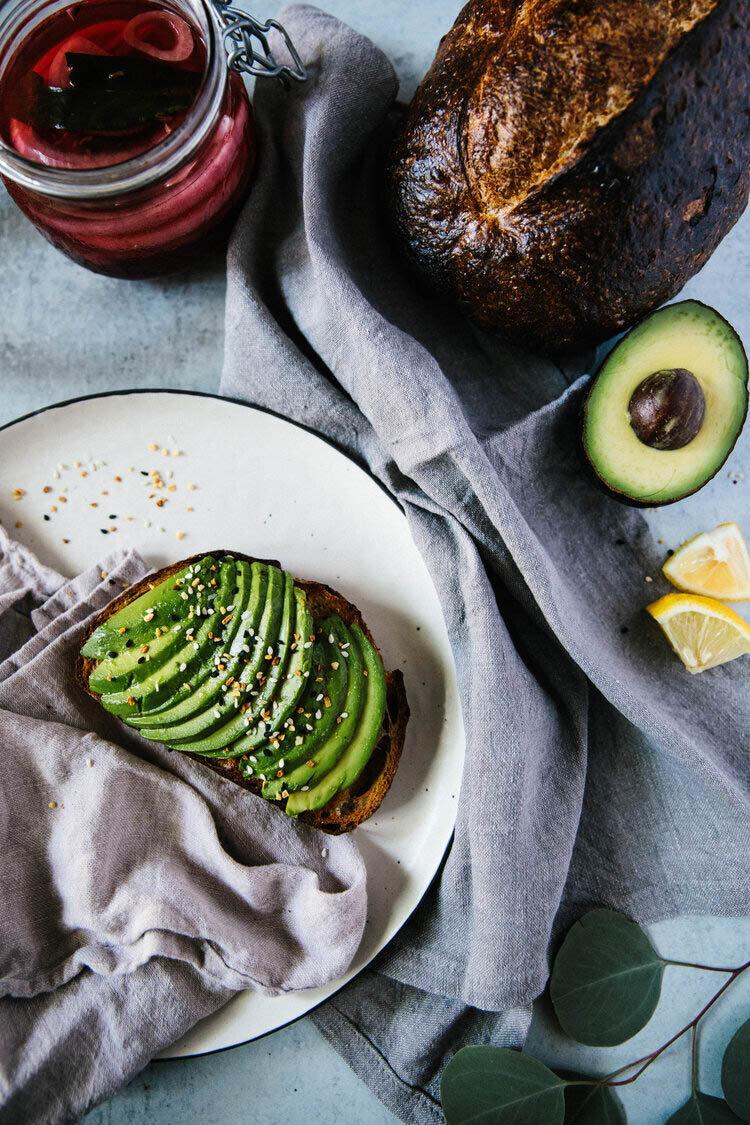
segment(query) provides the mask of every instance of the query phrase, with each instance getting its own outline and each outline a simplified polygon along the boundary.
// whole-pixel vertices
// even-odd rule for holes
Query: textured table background
[[[216,391],[222,362],[224,275],[222,258],[201,263],[189,276],[163,281],[129,283],[95,276],[71,264],[43,241],[0,190],[0,236],[2,247],[0,278],[0,423],[66,398],[126,387],[167,387]],[[217,1055],[151,1065],[127,1088],[87,1117],[88,1125],[232,1125],[241,1121],[274,1125],[299,1122],[372,1125],[395,1120],[358,1081],[306,1019],[261,1040]],[[401,78],[401,96],[408,99],[460,7],[456,0],[437,0],[406,6],[399,0],[327,0],[328,9],[368,35],[389,54]],[[571,1046],[558,1037],[543,1001],[536,1007],[529,1048],[544,1061],[604,1073],[660,1044],[695,1014],[715,988],[717,977],[669,968],[659,1009],[648,1027],[625,1047],[597,1052]],[[733,484],[728,473],[744,472],[750,482],[750,438],[746,433],[720,476],[695,497],[648,517],[656,534],[670,546],[722,520],[736,519],[750,535],[750,509],[745,479]],[[750,919],[682,918],[651,927],[659,950],[673,958],[735,965],[750,958]],[[746,340],[750,342],[750,306],[746,298],[750,271],[750,215],[745,216],[686,292],[718,306]],[[659,1125],[683,1102],[689,1088],[689,1051],[683,1041],[622,1095],[632,1124]],[[719,1095],[719,1069],[723,1048],[750,1008],[750,980],[743,979],[707,1018],[701,1044],[701,1084],[707,1092]],[[277,15],[279,4],[264,0],[253,11],[259,16]]]

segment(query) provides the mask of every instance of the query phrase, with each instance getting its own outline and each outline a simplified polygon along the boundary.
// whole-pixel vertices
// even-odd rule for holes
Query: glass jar
[[[97,272],[117,277],[140,278],[174,272],[190,265],[226,237],[247,190],[255,159],[255,134],[252,111],[241,75],[228,71],[222,28],[216,13],[207,0],[169,0],[158,8],[175,13],[187,22],[205,50],[204,74],[195,98],[180,121],[155,144],[129,158],[100,167],[55,167],[21,154],[5,136],[0,138],[0,173],[12,199],[50,242],[77,262]],[[17,53],[38,36],[44,49],[45,28],[53,27],[53,17],[67,11],[79,19],[87,0],[71,9],[70,0],[21,0],[0,15],[0,89]],[[94,0],[90,12],[101,11],[101,0]],[[49,37],[47,45],[60,41]]]

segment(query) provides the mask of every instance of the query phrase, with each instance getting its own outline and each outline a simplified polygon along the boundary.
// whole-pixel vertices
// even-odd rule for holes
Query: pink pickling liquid
[[[88,268],[115,276],[142,277],[182,269],[223,238],[245,195],[255,158],[255,138],[252,112],[242,80],[233,72],[229,77],[221,111],[209,135],[187,163],[147,188],[90,202],[52,197],[22,187],[5,178],[6,187],[17,204],[53,244]],[[22,45],[6,71],[0,89],[0,134],[19,154],[39,164],[74,172],[120,164],[154,147],[182,123],[189,108],[134,127],[89,135],[60,128],[41,128],[19,103],[18,92],[31,69],[50,87],[66,89],[71,84],[66,52],[122,58],[149,58],[180,71],[203,73],[207,53],[198,29],[170,9],[136,0],[86,0],[47,19]]]

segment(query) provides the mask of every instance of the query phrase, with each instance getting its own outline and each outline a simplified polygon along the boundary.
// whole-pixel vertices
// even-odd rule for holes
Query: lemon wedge
[[[647,606],[647,610],[662,628],[674,650],[690,673],[695,674],[750,653],[750,627],[735,611],[712,598],[684,593],[672,593]]]
[[[750,553],[737,523],[724,523],[712,530],[698,535],[684,544],[663,566],[663,572],[670,582],[680,590],[730,601],[750,600]]]

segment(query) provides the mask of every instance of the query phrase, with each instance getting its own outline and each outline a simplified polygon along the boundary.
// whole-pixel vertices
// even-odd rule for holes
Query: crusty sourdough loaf
[[[386,707],[380,736],[368,764],[352,786],[338,793],[321,809],[303,812],[298,819],[336,836],[350,831],[374,813],[388,790],[395,774],[403,747],[409,714],[402,673],[396,670],[385,672],[387,686]],[[376,644],[358,609],[335,590],[320,583],[295,578],[295,584],[305,591],[311,613],[316,620],[336,612],[348,626],[357,622],[375,648]],[[91,621],[81,640],[81,646],[101,623],[142,594],[151,586],[168,578],[204,556],[203,552],[150,574],[124,591]],[[263,785],[257,779],[249,780],[244,777],[233,760],[211,760],[196,754],[184,755],[258,795]],[[80,654],[76,660],[75,677],[79,686],[96,700],[100,697],[88,688],[90,673],[97,662]],[[233,550],[222,549],[210,552],[217,555],[230,553],[237,559],[268,562],[280,566],[275,560],[258,560]],[[272,802],[283,810],[286,801]]]
[[[602,341],[673,296],[704,263],[745,208],[750,180],[750,4],[741,0],[470,0],[443,41],[395,140],[387,175],[388,203],[398,240],[410,264],[434,287],[452,296],[481,324],[522,345],[552,351]]]

